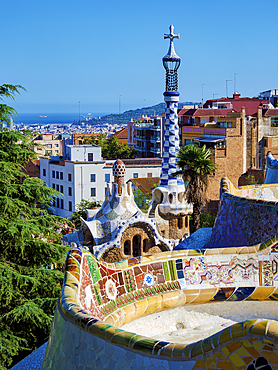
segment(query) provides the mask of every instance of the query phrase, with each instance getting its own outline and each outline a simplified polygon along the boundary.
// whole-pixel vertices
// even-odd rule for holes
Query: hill
[[[85,122],[88,124],[95,125],[96,125],[108,123],[111,124],[115,123],[126,124],[133,118],[133,120],[137,120],[143,116],[141,115],[147,115],[148,117],[156,115],[163,115],[161,114],[165,112],[165,104],[164,102],[148,107],[140,108],[133,110],[129,110],[124,112],[119,115],[120,114],[111,114],[103,116],[98,119],[97,118],[93,118]],[[180,106],[184,104],[190,104],[188,103],[179,103],[179,107]]]

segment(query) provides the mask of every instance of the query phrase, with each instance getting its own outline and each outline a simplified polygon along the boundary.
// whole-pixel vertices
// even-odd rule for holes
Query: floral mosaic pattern
[[[255,281],[253,282],[258,281],[259,269],[259,265],[257,261],[253,258],[244,258],[234,257],[232,260],[231,265],[231,269],[233,274],[234,282]]]
[[[227,255],[229,249],[218,249],[214,255],[201,251],[167,252],[112,264],[100,263],[89,252],[78,249],[72,250],[67,261],[65,282],[62,296],[57,308],[48,346],[46,351],[42,369],[59,369],[78,368],[99,369],[124,368],[141,369],[151,368],[172,369],[252,369],[265,366],[276,370],[278,361],[278,322],[261,319],[235,324],[203,340],[187,345],[165,342],[141,336],[115,328],[142,315],[192,302],[206,302],[210,300],[224,300],[263,299],[268,298],[278,300],[277,288],[271,285],[276,267],[271,249],[277,242],[275,238],[271,243],[267,242],[255,247],[233,250],[234,254]],[[181,283],[185,279],[187,273],[194,275],[196,284],[188,284],[183,291]],[[204,279],[214,269],[215,280],[220,278],[220,283],[215,285]],[[251,286],[239,286],[238,283],[243,284],[247,280]],[[251,279],[252,272],[261,278]],[[228,287],[220,287],[226,282],[230,281]]]

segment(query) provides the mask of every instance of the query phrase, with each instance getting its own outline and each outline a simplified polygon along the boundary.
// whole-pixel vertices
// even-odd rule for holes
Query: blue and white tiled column
[[[184,181],[180,178],[172,177],[171,174],[177,171],[176,163],[177,159],[176,156],[180,148],[179,145],[179,137],[178,114],[178,109],[179,93],[175,91],[170,92],[164,92],[164,99],[166,104],[165,111],[165,119],[164,142],[162,164],[162,169],[161,173],[159,186],[172,188],[180,185],[184,186]]]

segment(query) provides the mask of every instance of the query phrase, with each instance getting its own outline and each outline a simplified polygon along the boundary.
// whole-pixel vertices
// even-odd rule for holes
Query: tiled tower
[[[165,110],[165,119],[164,140],[162,164],[162,168],[159,185],[153,192],[152,202],[149,214],[150,218],[160,216],[165,220],[165,231],[161,225],[161,232],[170,239],[179,240],[189,235],[188,214],[192,212],[192,206],[186,202],[184,196],[185,190],[184,181],[180,178],[172,177],[171,174],[177,171],[176,162],[176,156],[179,149],[178,103],[179,99],[178,84],[178,76],[177,71],[181,63],[181,59],[176,53],[174,49],[173,38],[179,38],[179,35],[175,34],[173,25],[171,25],[169,34],[163,36],[170,39],[170,46],[168,52],[162,59],[164,67],[166,71],[166,90],[164,93],[164,100],[166,105]],[[169,225],[166,228],[166,219]]]
[[[178,112],[179,91],[177,91],[178,87],[178,78],[177,71],[180,65],[181,59],[175,52],[173,42],[173,38],[179,38],[178,34],[176,35],[173,33],[174,29],[173,25],[170,25],[170,35],[164,35],[164,38],[170,38],[170,46],[167,54],[163,58],[163,65],[166,71],[166,89],[163,95],[166,106],[165,111],[165,124],[164,141],[163,156],[161,177],[159,186],[171,187],[180,185],[184,187],[184,181],[180,178],[172,178],[170,174],[177,171],[176,164],[176,154],[179,150],[179,139]]]

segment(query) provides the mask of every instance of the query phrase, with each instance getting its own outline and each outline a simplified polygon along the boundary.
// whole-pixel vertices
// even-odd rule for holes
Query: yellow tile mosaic
[[[238,351],[236,351],[239,356],[242,357],[247,357],[249,356],[249,352],[242,346],[241,347],[236,350]]]
[[[260,352],[261,351],[263,347],[263,343],[259,341],[257,341],[253,343],[253,347],[258,351]]]
[[[217,367],[216,365],[215,369],[234,370],[235,368],[235,367],[232,363],[224,361],[217,361]]]
[[[273,287],[267,287],[263,286],[265,287],[257,287],[254,291],[248,298],[248,300],[264,300],[266,299],[274,292],[275,288]]]
[[[205,361],[205,365],[206,369],[216,369],[216,358],[212,357],[208,357],[210,358],[206,358]]]
[[[162,298],[161,309],[164,310],[172,308],[176,306],[179,299],[179,295],[178,292],[171,292],[163,294]]]
[[[241,358],[237,353],[232,353],[229,357],[230,361],[237,367],[244,366],[245,364],[243,360]]]
[[[155,312],[160,309],[162,301],[162,296],[160,295],[152,297],[150,297],[148,299],[148,303],[147,308],[145,312],[145,315],[148,315]]]
[[[194,301],[194,304],[205,303],[209,301],[213,298],[216,293],[218,289],[216,288],[212,289],[202,289],[199,294]]]
[[[230,352],[226,346],[222,348],[221,349],[221,350],[226,357],[230,355]]]
[[[41,370],[51,369],[52,364],[60,364],[59,354],[62,350],[70,356],[79,356],[82,341],[85,348],[90,348],[101,369],[115,368],[115,361],[126,361],[127,357],[132,368],[154,368],[169,369],[173,367],[172,361],[183,369],[238,369],[243,368],[263,357],[274,368],[278,362],[278,321],[268,320],[246,320],[242,323],[236,323],[208,337],[188,345],[185,343],[170,343],[166,341],[144,337],[134,333],[117,329],[123,324],[144,316],[148,325],[148,315],[175,307],[191,304],[192,309],[209,306],[213,310],[221,306],[221,299],[227,300],[231,295],[222,294],[219,285],[209,286],[205,279],[192,289],[187,285],[185,290],[182,286],[182,278],[184,266],[188,266],[190,252],[185,251],[182,253],[168,254],[159,253],[149,260],[147,255],[143,263],[126,263],[106,264],[95,260],[90,269],[80,272],[80,279],[73,276],[69,267],[65,276],[65,283],[61,300],[61,309],[56,310],[53,328],[47,356]],[[272,286],[252,286],[250,281],[250,287],[235,285],[234,296],[239,298],[238,302],[225,302],[225,312],[231,313],[237,310],[241,313],[240,305],[247,307],[245,302],[240,300],[250,297],[250,303],[258,304],[269,296],[273,298],[277,288]],[[211,266],[232,261],[233,256],[227,257],[227,247],[205,254],[203,258],[208,258]],[[251,248],[240,248],[245,256],[243,261],[251,262],[249,254],[256,253]],[[153,278],[150,286],[144,286],[144,275],[151,272]],[[162,267],[162,261],[167,261],[171,254],[170,270]],[[65,333],[66,343],[56,335],[62,329]],[[82,253],[94,259],[89,253],[77,249],[82,257]],[[200,252],[192,251],[191,256],[200,256]],[[169,273],[168,280],[163,281],[164,273]],[[181,326],[181,332],[190,328]],[[202,334],[202,326],[200,328],[198,336]],[[262,258],[268,258],[267,252]],[[200,304],[212,300],[212,303]],[[275,301],[266,301],[276,305]],[[73,271],[77,269],[75,263]],[[222,310],[218,310],[220,317]],[[192,330],[194,335],[198,332]],[[237,255],[241,251],[237,249]],[[109,280],[109,286],[105,283]],[[173,342],[177,337],[173,336]]]

